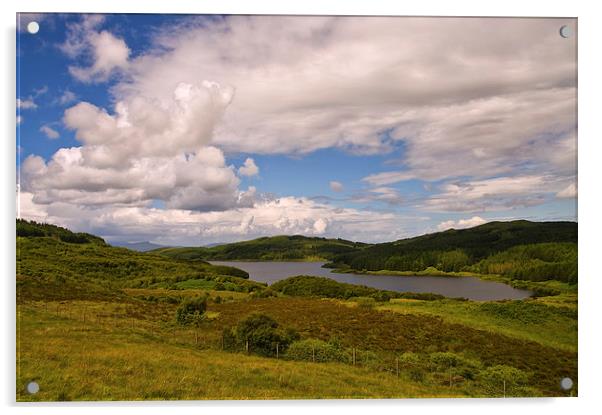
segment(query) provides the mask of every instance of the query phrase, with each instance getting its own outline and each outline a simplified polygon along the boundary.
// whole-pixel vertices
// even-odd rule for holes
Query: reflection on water
[[[434,277],[429,276],[409,277],[378,275],[346,274],[333,273],[330,269],[322,268],[322,262],[233,262],[211,261],[212,264],[235,266],[248,272],[251,280],[271,284],[275,282],[292,276],[307,275],[327,277],[340,282],[368,286],[380,289],[402,292],[410,292],[423,293],[428,292],[443,295],[447,297],[462,297],[474,300],[524,299],[530,296],[531,292],[526,290],[516,289],[506,284],[483,280],[473,277]]]

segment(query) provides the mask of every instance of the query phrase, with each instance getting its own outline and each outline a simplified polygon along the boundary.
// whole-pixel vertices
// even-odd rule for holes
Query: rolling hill
[[[452,229],[445,231],[387,243],[376,244],[354,252],[344,253],[336,256],[328,266],[336,268],[348,268],[354,270],[376,271],[381,270],[410,271],[421,271],[429,267],[448,272],[466,271],[504,274],[514,278],[539,280],[548,279],[558,279],[569,282],[576,282],[577,274],[577,222],[533,222],[520,220],[507,222],[492,222],[472,228],[458,230]]]
[[[370,245],[341,239],[331,239],[295,235],[291,236],[282,236],[264,237],[248,241],[220,245],[212,247],[196,247],[162,248],[150,252],[177,259],[194,260],[250,260],[261,261],[312,260],[329,260],[339,255],[358,251]]]
[[[241,291],[250,291],[264,286],[248,280],[248,272],[232,267],[212,265],[204,261],[184,261],[163,256],[136,252],[128,249],[110,246],[102,239],[93,235],[77,233],[52,225],[18,220],[16,245],[17,291],[20,296],[31,298],[89,298],[119,295],[121,289],[131,287],[174,287],[184,282],[203,280],[205,286],[209,288],[219,283]]]

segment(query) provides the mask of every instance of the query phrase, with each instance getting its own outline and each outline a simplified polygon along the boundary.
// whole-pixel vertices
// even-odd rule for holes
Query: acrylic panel
[[[102,14],[23,14],[17,14],[17,263],[17,401],[50,401],[529,397],[577,396],[577,18]]]

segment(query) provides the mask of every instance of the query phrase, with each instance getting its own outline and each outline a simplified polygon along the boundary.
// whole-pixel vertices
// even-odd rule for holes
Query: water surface
[[[248,272],[251,280],[271,284],[277,281],[293,276],[306,275],[326,277],[341,282],[400,292],[431,293],[439,294],[448,297],[462,297],[474,300],[524,299],[530,296],[531,292],[527,290],[517,289],[502,283],[482,280],[475,277],[408,276],[369,275],[365,274],[345,274],[333,273],[330,269],[322,268],[323,262],[249,262],[237,261],[233,262],[211,261],[212,264],[233,266]]]

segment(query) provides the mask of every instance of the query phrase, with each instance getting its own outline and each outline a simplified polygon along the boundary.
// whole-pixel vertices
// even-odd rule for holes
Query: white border
[[[50,2],[20,0],[17,5],[2,1],[0,18],[2,22],[2,70],[3,93],[1,114],[4,128],[3,147],[2,214],[3,222],[0,249],[3,267],[2,282],[3,339],[0,343],[4,368],[1,381],[2,403],[8,413],[29,413],[37,409],[50,414],[101,413],[105,410],[127,411],[133,414],[162,414],[167,411],[194,413],[206,411],[282,414],[304,414],[308,412],[344,411],[350,414],[363,414],[370,406],[381,412],[400,411],[446,414],[505,414],[509,412],[544,411],[548,414],[589,413],[599,409],[602,405],[598,388],[602,371],[600,364],[601,337],[598,319],[602,276],[597,273],[600,268],[600,195],[602,186],[597,182],[600,176],[600,104],[601,91],[599,77],[602,72],[599,43],[602,38],[602,22],[594,1],[558,1],[532,2],[512,0],[493,2],[458,0],[391,2],[383,0],[308,0],[289,2],[275,0],[231,1],[207,0],[203,1],[181,0],[126,2],[122,0],[89,1],[73,0],[54,0]],[[355,401],[292,401],[214,402],[79,404],[35,406],[15,404],[14,262],[15,128],[15,16],[15,12],[89,12],[283,14],[407,15],[468,16],[550,16],[579,17],[579,272],[581,281],[579,299],[579,399],[441,400]]]

